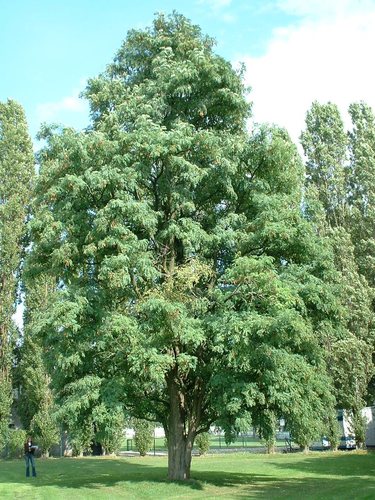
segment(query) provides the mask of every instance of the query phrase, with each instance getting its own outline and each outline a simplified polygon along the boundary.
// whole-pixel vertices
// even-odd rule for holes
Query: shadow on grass
[[[153,459],[153,464],[132,463],[129,459],[78,459],[64,458],[62,459],[54,459],[38,460],[36,464],[38,475],[36,479],[23,477],[25,473],[23,461],[2,461],[0,465],[2,472],[0,476],[0,483],[15,484],[20,485],[32,482],[36,487],[54,486],[61,488],[78,488],[99,489],[105,487],[113,487],[120,483],[147,483],[151,489],[152,485],[173,483],[167,479],[167,466],[154,465],[157,459]],[[190,481],[172,482],[194,490],[203,490],[208,484],[217,487],[239,487],[259,481],[263,483],[276,480],[268,475],[219,471],[203,471],[197,472],[193,471],[193,477]]]
[[[328,452],[323,455],[319,454],[308,456],[304,455],[294,456],[292,460],[270,459],[269,463],[272,467],[275,474],[275,480],[269,485],[260,489],[256,487],[252,489],[250,497],[263,498],[305,498],[328,499],[358,499],[363,498],[370,499],[375,498],[375,453],[332,453]]]
[[[212,488],[230,488],[231,498],[344,498],[375,498],[375,452],[363,455],[341,454],[340,455],[287,457],[283,456],[264,458],[264,473],[260,473],[252,460],[248,461],[249,470],[245,472],[212,471],[208,462],[206,470],[192,470],[193,479],[179,484],[194,491],[208,491]],[[34,481],[34,487],[55,486],[59,488],[78,489],[82,488],[95,489],[114,487],[120,483],[147,483],[148,487],[170,483],[167,478],[167,466],[165,460],[156,458],[143,463],[121,458],[104,458],[74,459],[67,458],[61,459],[37,460],[38,477]],[[23,476],[25,472],[23,461],[1,461],[0,483],[21,485],[34,480]]]
[[[291,469],[308,474],[314,474],[322,476],[333,476],[352,477],[356,476],[359,478],[367,476],[375,476],[375,452],[336,452],[338,453],[325,452],[323,456],[318,454],[312,455],[304,455],[302,459],[297,459],[292,462],[288,462],[280,460],[276,460],[272,462],[275,467],[279,469]]]

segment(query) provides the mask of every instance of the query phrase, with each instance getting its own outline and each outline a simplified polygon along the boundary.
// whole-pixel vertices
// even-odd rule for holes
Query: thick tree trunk
[[[192,455],[192,451],[195,435],[195,429],[186,429],[186,410],[184,406],[184,397],[179,390],[177,382],[171,377],[168,381],[170,408],[168,426],[168,478],[171,480],[186,480],[190,478],[190,472]]]
[[[168,445],[168,478],[171,480],[185,480],[190,479],[190,475],[192,452],[192,447],[193,443],[185,437],[181,435],[176,436],[173,432],[169,434]]]

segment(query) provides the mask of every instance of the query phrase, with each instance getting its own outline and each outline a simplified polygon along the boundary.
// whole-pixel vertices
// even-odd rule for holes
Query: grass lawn
[[[307,455],[299,454],[278,454],[273,456],[254,454],[236,454],[214,455],[193,458],[192,471],[192,480],[182,483],[173,483],[166,480],[167,470],[167,461],[166,457],[98,458],[87,458],[37,459],[38,478],[24,478],[24,464],[22,460],[0,461],[0,499],[44,499],[48,500],[69,499],[75,500],[84,499],[200,499],[228,498],[233,499],[258,498],[268,499],[272,498],[301,499],[311,498],[320,499],[375,499],[375,453],[357,452],[315,452]]]
[[[234,449],[249,448],[265,447],[265,445],[259,438],[245,437],[237,437],[234,442],[227,445],[223,436],[210,435],[210,444],[211,450],[215,450],[223,448],[227,449],[234,448]],[[152,446],[149,451],[152,452],[155,447],[155,452],[167,452],[167,449],[165,445],[165,438],[154,438]],[[136,450],[134,439],[125,439],[121,448],[121,451]],[[276,446],[285,447],[285,440],[281,440],[276,442]],[[196,445],[194,449],[197,449]]]

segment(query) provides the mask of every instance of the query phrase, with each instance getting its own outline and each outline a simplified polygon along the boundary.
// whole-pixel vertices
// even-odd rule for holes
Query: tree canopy
[[[44,127],[40,135],[47,143],[39,155],[40,169],[31,225],[33,245],[27,266],[30,279],[46,272],[56,285],[51,300],[34,319],[36,330],[44,339],[63,418],[72,429],[79,422],[89,422],[89,435],[104,429],[112,411],[123,411],[134,417],[162,422],[168,439],[169,478],[182,480],[190,476],[191,452],[195,437],[217,422],[230,434],[252,421],[267,440],[273,440],[276,418],[285,417],[298,442],[304,447],[336,404],[326,364],[327,338],[339,335],[342,324],[342,304],[336,295],[339,286],[332,248],[303,210],[304,167],[286,132],[275,127],[259,126],[249,134],[245,123],[250,111],[241,71],[234,71],[230,64],[213,52],[213,41],[181,15],[157,16],[151,28],[131,31],[113,61],[102,75],[89,81],[85,94],[91,106],[92,123],[84,132]]]

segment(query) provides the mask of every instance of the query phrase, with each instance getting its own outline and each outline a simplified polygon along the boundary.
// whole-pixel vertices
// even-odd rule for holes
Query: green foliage
[[[347,199],[347,192],[348,184],[346,163],[348,139],[344,129],[344,125],[337,106],[330,102],[324,105],[314,102],[306,116],[306,130],[301,135],[301,142],[307,159],[306,163],[307,183],[318,186],[319,199],[323,206],[329,224],[333,227],[344,224]]]
[[[8,440],[9,430],[9,425],[11,412],[12,398],[12,389],[10,381],[2,380],[0,386],[0,454],[2,453]]]
[[[91,446],[94,441],[94,434],[93,423],[89,418],[85,421],[80,423],[76,422],[75,425],[71,423],[69,427],[69,444],[71,447],[73,456],[81,456],[85,453],[91,453]]]
[[[32,338],[29,334],[29,330],[26,326],[25,331],[25,339],[20,351],[20,360],[16,370],[17,381],[21,389],[19,398],[17,402],[17,410],[24,428],[29,429],[33,418],[45,403],[45,401],[51,398],[50,380],[47,374],[44,366],[42,349],[37,340]]]
[[[1,441],[0,448],[0,455],[1,457],[4,453],[6,448],[6,444],[9,438],[9,431],[8,424],[6,421],[2,421],[1,423],[0,421],[0,437]]]
[[[43,400],[41,406],[33,417],[30,423],[30,428],[37,441],[43,455],[48,457],[52,445],[58,443],[60,438],[58,425],[57,424],[52,397],[49,399]]]
[[[370,108],[364,104],[352,104],[349,109],[353,124],[353,131],[345,135],[343,123],[337,107],[331,103],[323,105],[314,102],[306,117],[306,130],[300,138],[307,158],[307,182],[313,189],[309,191],[315,198],[315,216],[319,213],[319,229],[326,237],[333,251],[336,271],[337,297],[340,303],[340,321],[333,331],[326,330],[324,341],[328,370],[334,384],[336,401],[339,408],[345,408],[357,412],[366,403],[369,382],[374,375],[373,355],[375,342],[374,331],[374,281],[371,276],[371,250],[373,234],[374,198],[373,169],[375,162],[372,154],[375,136],[375,123],[374,116]],[[308,209],[310,217],[312,212]]]
[[[259,435],[266,445],[268,453],[272,453],[275,451],[276,439],[276,430],[277,420],[275,414],[267,409],[266,409],[259,415],[259,419],[258,423],[259,427]]]
[[[22,254],[24,249],[25,222],[31,194],[31,186],[34,170],[34,161],[31,141],[27,131],[27,126],[23,109],[20,105],[10,100],[5,103],[0,103],[0,244],[0,430],[0,437],[4,437],[9,423],[12,400],[12,355],[17,333],[13,323],[12,316],[15,310]]]
[[[32,279],[47,270],[56,286],[52,300],[37,317],[35,327],[45,344],[60,406],[59,413],[73,435],[91,421],[92,433],[100,432],[102,410],[121,407],[133,417],[161,422],[168,436],[170,479],[188,479],[191,459],[188,452],[196,436],[218,421],[228,437],[238,431],[239,421],[251,421],[268,437],[276,417],[285,416],[302,441],[309,438],[309,428],[321,423],[325,409],[333,406],[332,385],[326,374],[324,335],[341,324],[332,251],[301,210],[304,172],[298,153],[285,131],[274,127],[259,127],[249,136],[245,127],[250,108],[240,73],[212,51],[212,41],[181,15],[157,16],[151,29],[130,32],[114,61],[103,75],[89,81],[85,94],[91,106],[92,127],[83,132],[44,128],[41,133],[46,145],[39,155],[40,167],[31,231],[33,244],[27,270]]]
[[[201,433],[195,438],[195,443],[198,448],[199,455],[203,455],[207,454],[210,448],[210,434],[207,432],[203,432],[205,433]]]
[[[374,111],[363,102],[351,104],[348,109],[352,120],[353,129],[349,134],[350,168],[350,175],[349,179],[352,209],[351,231],[355,246],[357,262],[360,270],[371,286],[375,287],[375,241],[373,227],[375,212],[375,123]]]
[[[332,363],[331,370],[337,388],[340,395],[340,406],[347,409],[354,408],[359,409],[365,405],[364,396],[366,393],[368,383],[374,371],[372,361],[372,354],[367,343],[353,336],[335,342],[333,346],[331,356]]]
[[[101,443],[106,454],[117,454],[122,445],[124,436],[125,420],[122,408],[121,407],[115,408],[106,408],[103,404],[95,409],[93,415],[97,429],[95,436],[96,441]]]
[[[138,450],[141,456],[145,456],[152,446],[154,434],[154,425],[150,422],[140,419],[134,419],[133,425],[135,434],[134,435],[134,441],[136,449]]]
[[[7,458],[21,458],[24,453],[24,444],[27,438],[27,434],[25,430],[21,429],[10,429],[9,431],[7,444],[6,449],[7,447]]]
[[[336,451],[340,443],[341,438],[342,434],[342,430],[340,425],[337,420],[336,412],[328,416],[325,427],[325,435],[329,441],[331,450]]]
[[[361,409],[355,409],[351,411],[350,418],[350,423],[352,431],[355,436],[357,450],[364,447],[366,436],[367,422],[366,417],[361,414]]]

